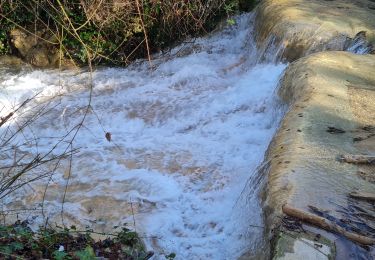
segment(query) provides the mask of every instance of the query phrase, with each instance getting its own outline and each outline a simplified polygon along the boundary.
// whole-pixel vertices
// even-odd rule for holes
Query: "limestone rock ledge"
[[[361,142],[354,142],[353,138],[361,135],[363,126],[375,126],[375,55],[357,55],[345,52],[321,52],[298,60],[288,67],[281,82],[279,95],[290,107],[282,122],[279,130],[269,148],[267,156],[270,161],[270,173],[268,181],[268,195],[265,204],[275,212],[281,212],[282,204],[289,203],[296,207],[305,208],[309,205],[331,208],[333,198],[339,203],[346,201],[348,193],[356,189],[369,192],[375,190],[375,185],[357,176],[358,166],[341,162],[336,158],[341,154],[370,154],[375,152],[375,146],[368,145],[375,142],[373,136]],[[345,131],[345,133],[330,133],[328,127],[334,127]]]
[[[278,60],[294,61],[299,58],[315,52],[330,50],[346,50],[359,51],[358,48],[368,49],[372,49],[375,42],[375,2],[367,0],[342,0],[338,1],[332,0],[263,0],[257,8],[256,15],[256,40],[259,48],[266,50],[276,48]]]
[[[345,220],[354,223],[364,223],[374,226],[374,209],[369,207],[365,202],[356,201],[349,197],[349,192],[358,191],[375,193],[375,166],[367,165],[357,165],[340,162],[337,158],[343,154],[375,154],[375,55],[357,55],[352,53],[374,53],[375,39],[375,0],[263,0],[256,9],[255,36],[258,47],[264,54],[263,59],[269,59],[268,55],[277,56],[272,60],[292,62],[288,67],[280,83],[279,96],[289,109],[267,152],[265,162],[269,165],[267,182],[261,195],[265,212],[266,234],[273,238],[271,253],[275,259],[334,259],[332,252],[336,252],[336,259],[346,259],[349,254],[360,252],[362,257],[375,252],[374,247],[367,253],[353,243],[334,235],[318,230],[313,230],[335,242],[336,248],[331,248],[329,256],[324,254],[317,258],[311,258],[308,248],[301,248],[302,244],[314,243],[315,239],[301,244],[298,239],[280,239],[281,235],[271,232],[280,226],[282,214],[282,205],[286,203],[296,208],[311,212],[309,205],[319,208],[338,221]],[[359,212],[362,208],[367,213]]]
[[[360,167],[356,165],[340,162],[337,158],[342,154],[375,154],[375,136],[371,133],[365,134],[375,126],[375,55],[358,55],[345,52],[322,52],[299,59],[288,67],[281,82],[279,94],[282,100],[288,104],[290,108],[283,121],[269,148],[266,161],[270,161],[268,181],[264,196],[265,213],[267,218],[266,222],[277,226],[281,212],[281,206],[286,203],[295,207],[309,211],[308,204],[325,210],[329,210],[330,214],[338,219],[346,218],[345,211],[350,203],[348,195],[352,191],[375,192],[375,183],[361,175],[373,175],[375,171],[373,166]],[[328,130],[330,127],[341,130],[337,132]],[[361,139],[366,134],[366,138],[361,141],[353,141]]]

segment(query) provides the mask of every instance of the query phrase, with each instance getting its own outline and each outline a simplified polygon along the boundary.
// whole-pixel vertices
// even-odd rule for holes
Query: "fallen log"
[[[355,192],[357,191],[349,193],[349,196],[357,199],[361,199],[371,201],[375,201],[375,195],[374,193],[360,192]]]
[[[358,164],[375,164],[375,156],[363,155],[355,155],[347,154],[345,155],[341,155],[340,157],[340,161],[349,163]]]
[[[348,231],[327,219],[293,207],[286,204],[285,203],[282,207],[283,213],[289,216],[294,217],[300,220],[305,222],[316,226],[331,232],[338,233],[344,236],[350,240],[358,243],[364,245],[375,245],[375,238],[368,237]]]

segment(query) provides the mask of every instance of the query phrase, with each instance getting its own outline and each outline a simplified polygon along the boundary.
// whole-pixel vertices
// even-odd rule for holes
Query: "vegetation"
[[[86,63],[89,59],[95,63],[125,65],[133,59],[148,57],[152,53],[178,42],[189,36],[197,36],[210,30],[222,19],[238,11],[251,9],[255,1],[251,0],[169,0],[165,1],[157,0],[45,0],[1,0],[0,5],[0,54],[18,54],[11,42],[10,33],[14,28],[21,28],[44,39],[46,42],[53,43],[57,49],[61,50],[64,57],[71,58],[80,63]],[[37,32],[47,32],[41,34]]]
[[[0,225],[0,259],[55,259],[59,260],[78,259],[88,260],[103,257],[107,259],[148,259],[154,254],[151,252],[147,252],[137,234],[124,226],[120,228],[116,227],[119,231],[109,235],[103,240],[96,241],[92,238],[91,234],[98,234],[91,230],[79,231],[73,226],[70,229],[66,228],[59,228],[55,229],[47,228],[41,228],[38,232],[34,232],[28,227],[27,222],[17,221],[15,224],[7,226]],[[174,253],[166,256],[167,259],[173,259]]]

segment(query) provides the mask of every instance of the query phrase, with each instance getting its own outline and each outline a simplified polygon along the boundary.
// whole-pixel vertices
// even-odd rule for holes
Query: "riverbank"
[[[52,2],[32,0],[27,2],[18,0],[6,1],[0,5],[0,55],[12,55],[37,68],[56,68],[69,69],[88,65],[127,66],[136,59],[147,59],[152,60],[155,53],[169,50],[173,47],[185,41],[194,41],[195,37],[199,37],[213,30],[223,20],[230,24],[234,22],[229,16],[239,12],[249,12],[257,2],[253,0],[217,0],[206,3],[200,0],[193,0],[188,2],[174,1],[165,2],[161,1],[115,0],[105,1],[89,0],[81,1],[73,0]]]
[[[355,199],[348,194],[356,191],[374,193],[374,166],[367,164],[360,165],[343,162],[338,159],[344,154],[357,155],[374,155],[375,97],[375,56],[370,54],[362,55],[329,50],[347,50],[359,53],[370,52],[374,42],[375,28],[375,19],[374,4],[370,1],[312,1],[292,0],[276,1],[271,0],[262,2],[257,11],[257,44],[266,48],[277,47],[279,60],[293,61],[286,70],[280,83],[279,96],[289,106],[289,110],[271,144],[265,161],[269,161],[268,181],[263,194],[267,232],[273,240],[272,251],[275,259],[329,259],[333,258],[346,259],[349,254],[360,255],[370,260],[374,253],[374,247],[362,247],[341,236],[333,235],[322,230],[304,226],[311,235],[306,237],[305,232],[293,230],[285,222],[282,206],[286,204],[300,210],[328,218],[349,231],[355,231],[370,238],[374,236],[373,210],[370,202]],[[328,239],[316,239],[317,234]]]

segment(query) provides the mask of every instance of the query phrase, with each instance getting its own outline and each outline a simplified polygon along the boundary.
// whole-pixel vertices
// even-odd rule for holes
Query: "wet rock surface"
[[[286,203],[297,209],[326,218],[345,230],[369,237],[374,239],[374,205],[371,201],[359,200],[349,195],[354,191],[373,194],[375,190],[374,181],[375,169],[373,164],[356,164],[344,162],[337,159],[343,154],[350,156],[374,155],[375,148],[373,128],[375,124],[374,92],[375,88],[375,56],[371,55],[375,38],[375,14],[372,0],[343,1],[265,0],[257,7],[256,28],[256,39],[258,47],[265,50],[274,50],[276,61],[294,61],[287,69],[280,85],[279,95],[289,107],[289,111],[286,115],[268,151],[266,162],[269,162],[269,177],[263,196],[265,211],[267,232],[273,239],[272,251],[276,259],[301,259],[302,249],[294,248],[300,234],[306,231],[325,236],[336,243],[336,259],[346,259],[350,256],[362,259],[374,259],[374,248],[360,246],[341,237],[315,228],[307,227],[294,233],[295,239],[281,239],[275,230],[291,229],[279,218],[283,215],[281,207]],[[355,55],[349,52],[369,55]],[[311,211],[316,206],[318,211]],[[304,254],[305,259],[310,254]]]
[[[342,154],[352,154],[373,155],[375,151],[374,141],[371,130],[375,123],[374,104],[375,78],[374,72],[375,60],[374,55],[357,55],[346,52],[322,52],[300,59],[288,67],[282,80],[279,95],[290,106],[290,110],[285,117],[280,128],[271,145],[267,157],[270,161],[270,169],[267,189],[264,202],[269,223],[278,224],[278,218],[281,214],[281,206],[286,203],[300,209],[311,211],[308,206],[314,206],[329,212],[329,218],[346,229],[370,237],[375,237],[374,221],[373,217],[375,213],[372,202],[359,202],[350,198],[349,194],[354,191],[374,193],[375,186],[372,180],[375,170],[374,164],[354,164],[342,162],[337,158]],[[374,251],[370,248],[365,254],[366,258],[371,257]]]
[[[259,48],[269,49],[276,48],[277,59],[290,62],[309,54],[321,51],[338,50],[346,50],[358,52],[364,52],[372,50],[375,39],[375,13],[372,8],[375,4],[367,0],[344,1],[334,1],[316,0],[312,1],[300,0],[283,0],[279,1],[271,0],[267,0],[261,2],[257,9],[256,27],[256,38]]]
[[[279,242],[275,250],[276,257],[281,260],[298,260],[302,259],[309,260],[318,260],[333,259],[334,253],[334,244],[328,240],[321,237],[318,237],[303,233],[300,233],[297,235],[287,231],[279,234]]]

